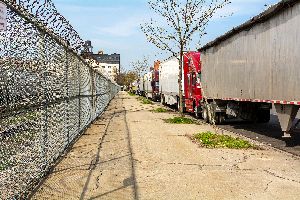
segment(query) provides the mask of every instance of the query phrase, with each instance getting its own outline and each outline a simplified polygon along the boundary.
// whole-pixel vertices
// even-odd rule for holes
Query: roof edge
[[[300,2],[300,0],[283,0],[272,6],[263,12],[255,16],[249,20],[242,24],[234,28],[223,35],[208,43],[202,47],[197,50],[200,51],[204,51],[212,47],[217,45],[226,40],[243,31],[253,27],[257,24],[264,22],[276,15],[280,12],[286,9],[291,7],[297,3]]]

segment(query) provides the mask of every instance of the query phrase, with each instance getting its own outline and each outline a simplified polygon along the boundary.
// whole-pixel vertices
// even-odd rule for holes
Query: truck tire
[[[152,96],[151,100],[154,102],[158,101],[157,100],[157,98],[153,93]]]
[[[225,120],[225,114],[223,113],[215,113],[215,124],[218,125],[223,124]]]
[[[164,95],[161,95],[161,103],[162,105],[166,105],[165,100],[165,99]]]
[[[268,123],[270,120],[270,110],[260,110],[258,111],[257,112],[257,122],[260,123]]]

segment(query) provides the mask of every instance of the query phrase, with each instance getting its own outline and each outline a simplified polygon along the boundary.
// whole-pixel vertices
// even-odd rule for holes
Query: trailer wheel
[[[152,94],[152,96],[151,100],[154,102],[158,101],[157,100],[157,98],[155,94]]]
[[[225,120],[225,115],[222,113],[215,113],[215,124],[218,125],[223,124]]]
[[[165,99],[164,95],[161,95],[161,103],[162,105],[166,105],[165,100]]]
[[[257,122],[260,123],[268,123],[270,120],[270,110],[259,110],[257,113]]]

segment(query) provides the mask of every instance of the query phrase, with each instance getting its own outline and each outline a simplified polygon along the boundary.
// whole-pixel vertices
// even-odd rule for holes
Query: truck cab
[[[185,52],[183,58],[183,65],[184,87],[184,97],[185,111],[190,113],[194,113],[198,117],[199,115],[201,106],[200,103],[202,99],[201,84],[201,69],[200,52]]]
[[[159,84],[159,71],[157,70],[153,70],[151,85],[152,89],[152,97],[153,101],[159,101],[160,99]]]

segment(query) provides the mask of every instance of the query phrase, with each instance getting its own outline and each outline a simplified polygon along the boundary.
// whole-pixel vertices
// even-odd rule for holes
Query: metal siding
[[[161,63],[160,66],[160,90],[162,94],[177,94],[178,96],[179,90],[178,81],[179,67],[179,63],[177,58],[174,57],[170,59]]]
[[[143,77],[139,79],[139,88],[141,92],[144,92],[145,91],[144,86],[144,77]]]
[[[299,37],[300,31],[300,5],[299,3],[277,15],[265,22],[257,25],[246,31],[241,32],[215,46],[209,48],[202,53],[203,72],[203,85],[205,96],[218,99],[223,98],[258,99],[267,100],[277,100],[300,101],[300,91],[297,91],[297,85],[299,88],[300,82],[300,41]]]
[[[152,72],[149,72],[145,74],[145,92],[150,93],[152,93],[152,88],[151,84],[152,78]]]

